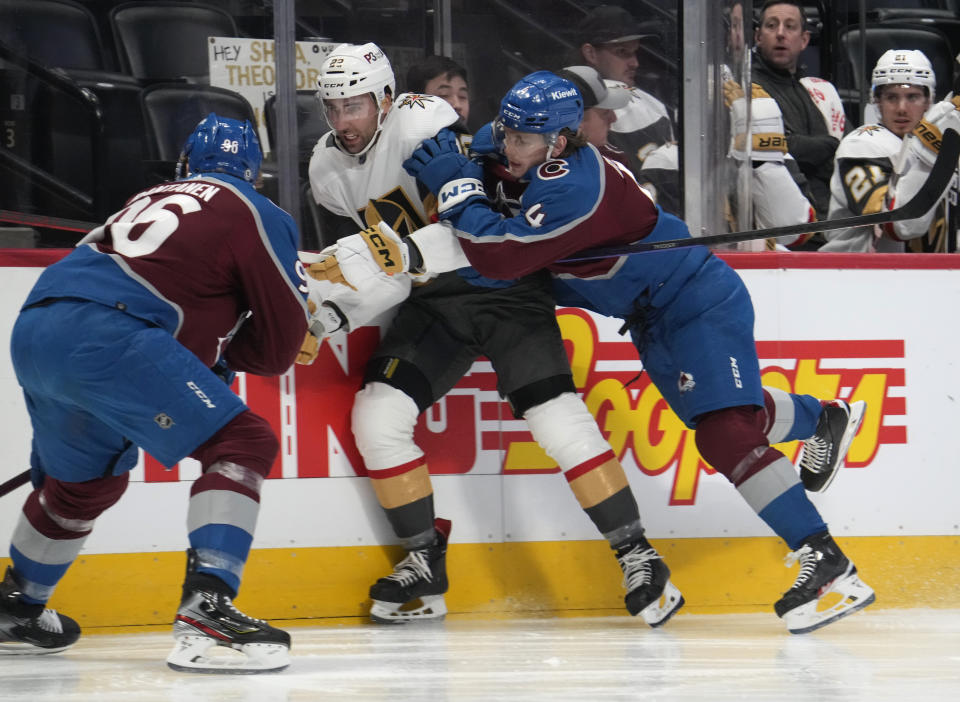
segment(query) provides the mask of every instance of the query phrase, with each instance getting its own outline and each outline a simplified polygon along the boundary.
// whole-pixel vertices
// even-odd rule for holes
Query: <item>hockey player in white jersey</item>
[[[309,168],[312,191],[317,203],[358,233],[339,238],[310,269],[327,286],[312,328],[319,338],[340,327],[353,330],[380,305],[411,296],[397,307],[392,324],[370,360],[352,411],[352,429],[379,503],[408,556],[370,588],[372,619],[389,624],[441,617],[447,612],[443,596],[448,586],[444,560],[451,522],[435,518],[433,492],[425,454],[412,439],[418,415],[453,388],[480,355],[489,359],[497,374],[497,390],[507,399],[516,417],[525,419],[534,438],[560,466],[580,506],[609,543],[624,574],[626,608],[652,626],[664,624],[684,603],[679,590],[669,582],[670,570],[645,537],[636,501],[619,461],[577,393],[556,316],[549,278],[542,272],[507,281],[486,279],[464,261],[455,266],[434,257],[445,250],[431,246],[431,235],[450,239],[450,224],[429,224],[437,206],[434,196],[401,166],[423,139],[456,122],[459,116],[442,98],[416,94],[394,95],[394,78],[388,59],[375,44],[339,46],[323,63],[318,81],[320,98],[332,130],[317,143]],[[420,260],[414,264],[391,256],[389,229],[414,242]],[[448,272],[410,284],[409,275],[388,276],[372,258],[400,272],[421,267]],[[337,278],[347,283],[330,289]],[[462,260],[458,246],[452,254]]]
[[[930,105],[935,87],[935,76],[928,58],[919,50],[889,50],[882,55],[873,70],[871,97],[879,112],[880,123],[861,126],[843,139],[837,149],[834,169],[830,184],[831,193],[829,215],[833,219],[879,212],[895,204],[890,189],[895,173],[910,170],[915,160],[932,149],[920,145],[924,140],[909,136],[918,126],[923,134],[931,131],[921,123]],[[917,239],[927,234],[936,208],[922,218],[872,227],[858,227],[825,232],[827,242],[818,250],[838,252],[904,252],[906,240]],[[908,137],[918,141],[919,150],[912,150],[903,140]]]

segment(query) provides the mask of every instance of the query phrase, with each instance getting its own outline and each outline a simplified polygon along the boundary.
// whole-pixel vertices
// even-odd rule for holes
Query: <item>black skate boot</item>
[[[785,560],[787,567],[800,560],[800,571],[793,585],[774,606],[777,616],[783,618],[790,632],[796,634],[806,633],[827,625],[841,618],[866,607],[875,601],[874,591],[859,579],[856,567],[841,551],[827,531],[808,537],[800,549],[789,554]],[[826,604],[829,593],[838,593],[840,600],[818,612],[818,606],[822,601]]]
[[[841,400],[834,400],[824,406],[820,416],[815,434],[804,442],[802,453],[799,462],[801,480],[806,490],[813,492],[822,492],[830,485],[837,473],[862,422],[866,408],[866,402],[860,401],[849,404]]]
[[[445,559],[451,524],[449,520],[437,518],[434,524],[437,537],[435,543],[425,548],[408,552],[407,556],[396,565],[392,574],[379,579],[370,587],[370,596],[373,601],[370,615],[372,620],[379,623],[401,624],[416,620],[442,619],[447,611],[443,595],[448,589]]]
[[[8,567],[3,580],[0,584],[0,655],[19,654],[39,654],[61,652],[76,642],[80,635],[80,628],[76,621],[51,609],[47,609],[41,604],[30,604],[22,602],[20,598],[22,588],[18,582],[12,568]]]
[[[684,600],[681,593],[670,581],[670,570],[661,557],[643,535],[637,540],[630,543],[616,551],[616,556],[624,575],[623,585],[627,590],[625,601],[626,607],[630,614],[635,616],[639,613],[650,626],[657,627],[665,623],[683,606]]]
[[[181,672],[218,673],[233,673],[244,674],[279,671],[289,665],[290,635],[286,632],[271,626],[265,621],[251,617],[239,611],[233,603],[229,588],[216,577],[196,572],[196,556],[192,548],[188,552],[188,571],[182,600],[174,621],[173,634],[177,644],[167,659],[168,667]],[[216,647],[237,651],[244,655],[230,654]]]

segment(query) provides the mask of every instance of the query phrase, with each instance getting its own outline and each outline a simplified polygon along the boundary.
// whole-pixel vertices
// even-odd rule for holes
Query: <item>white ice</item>
[[[675,701],[755,700],[800,702],[960,700],[960,610],[867,610],[809,635],[789,635],[774,614],[722,615],[679,614],[662,629],[650,630],[641,620],[622,617],[547,618],[482,620],[451,615],[446,621],[400,626],[380,626],[359,622],[288,628],[293,637],[292,666],[278,674],[246,676],[183,674],[167,670],[164,660],[173,643],[169,633],[87,634],[68,652],[44,656],[0,656],[0,700],[22,702],[191,702],[290,702],[303,700],[536,701],[575,700],[579,702],[628,700]]]

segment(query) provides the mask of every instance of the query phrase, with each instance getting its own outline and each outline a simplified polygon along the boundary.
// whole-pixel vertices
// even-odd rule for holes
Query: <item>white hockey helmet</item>
[[[388,88],[391,97],[395,97],[395,77],[390,63],[384,52],[374,43],[359,45],[344,43],[335,48],[322,64],[317,81],[319,99],[339,99],[372,93],[378,106],[382,103]]]
[[[936,79],[931,63],[922,51],[916,50],[900,50],[892,49],[885,52],[878,60],[872,74],[871,94],[875,99],[877,90],[882,85],[903,85],[907,84],[927,88],[932,100],[935,91]]]

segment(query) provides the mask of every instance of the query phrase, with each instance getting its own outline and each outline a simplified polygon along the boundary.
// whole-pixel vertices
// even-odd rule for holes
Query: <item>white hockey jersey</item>
[[[416,180],[403,169],[402,164],[424,139],[435,136],[439,130],[456,122],[459,116],[448,103],[439,97],[416,94],[400,94],[395,100],[372,147],[364,155],[351,155],[338,148],[333,130],[319,138],[311,157],[308,172],[312,193],[317,204],[334,214],[353,219],[358,231],[385,221],[401,236],[406,236],[430,223],[430,217],[436,209],[434,195],[420,188]],[[318,305],[323,301],[334,304],[345,319],[349,331],[391,315],[390,309],[407,297],[411,288],[410,276],[373,276],[357,289],[308,277],[311,300]],[[301,258],[307,264],[317,260],[318,256],[301,253]]]
[[[902,146],[902,139],[880,124],[868,124],[858,128],[842,140],[836,152],[834,169],[830,183],[831,197],[828,218],[834,219],[879,212],[883,210],[895,162]],[[856,227],[824,232],[827,243],[820,247],[819,251],[848,252],[901,252],[905,250],[903,242],[883,234],[879,227]],[[919,238],[928,232],[925,225],[910,227],[910,221],[897,228],[900,238]]]
[[[386,116],[376,142],[365,154],[358,156],[347,154],[336,146],[334,132],[330,131],[319,139],[311,157],[308,174],[314,199],[318,204],[334,214],[352,218],[360,230],[383,220],[403,237],[429,223],[435,199],[429,192],[421,194],[416,180],[405,172],[401,164],[423,140],[436,135],[439,130],[456,122],[459,116],[445,100],[434,96],[406,93],[398,96]]]

